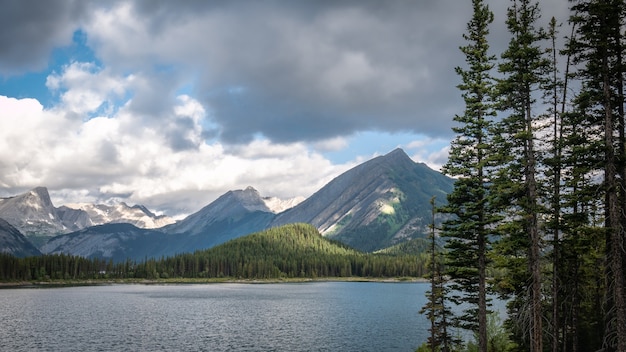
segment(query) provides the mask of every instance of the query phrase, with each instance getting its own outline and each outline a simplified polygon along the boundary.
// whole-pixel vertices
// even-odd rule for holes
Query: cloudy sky
[[[446,161],[453,116],[464,111],[454,67],[463,65],[464,59],[458,48],[471,13],[471,2],[458,0],[388,1],[169,1],[165,0],[115,1],[49,0],[44,7],[38,0],[1,0],[0,25],[0,196],[15,195],[37,186],[47,186],[56,206],[71,202],[106,202],[112,200],[145,205],[155,211],[173,215],[192,213],[227,191],[253,186],[263,195],[282,197],[309,196],[337,175],[366,160],[401,146],[416,162],[424,162],[436,169]],[[503,23],[507,0],[490,0],[497,19],[492,28],[492,49],[498,55],[508,40]],[[542,0],[544,17],[566,17],[567,0]]]

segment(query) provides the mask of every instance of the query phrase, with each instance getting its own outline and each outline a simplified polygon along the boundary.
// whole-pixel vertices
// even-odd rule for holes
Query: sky
[[[127,0],[108,1],[48,0],[45,7],[37,0],[0,0],[0,196],[16,195],[38,186],[48,187],[55,206],[77,202],[141,204],[158,213],[177,216],[193,213],[228,191],[253,186],[264,196],[286,198],[309,196],[343,172],[371,158],[401,147],[415,162],[422,162],[437,170],[446,162],[455,114],[462,114],[464,106],[457,85],[461,82],[453,68],[464,65],[462,33],[471,17],[471,0],[376,1],[372,0],[304,1],[274,0],[261,1]],[[498,56],[509,40],[504,23],[508,0],[489,0],[496,18],[489,35],[493,54]],[[567,17],[567,0],[542,0],[543,20]]]

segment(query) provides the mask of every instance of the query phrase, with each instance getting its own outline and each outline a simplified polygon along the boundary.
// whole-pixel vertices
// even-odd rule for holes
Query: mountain
[[[108,223],[130,223],[143,228],[151,228],[160,227],[175,222],[171,218],[163,216],[157,216],[144,207],[139,205],[131,207],[123,203],[115,205],[100,205],[83,203],[57,207],[53,205],[46,187],[37,187],[27,192],[13,197],[0,199],[0,216],[20,231],[36,246],[41,246],[51,237],[76,231],[92,226]]]
[[[271,211],[275,213],[279,213],[294,207],[301,203],[305,198],[300,196],[293,198],[284,200],[276,197],[263,197],[262,199],[265,204]]]
[[[17,229],[36,245],[40,244],[45,240],[41,239],[80,229],[64,220],[52,203],[48,191],[45,187],[37,187],[25,193],[13,197],[0,199],[0,218],[4,219]],[[71,217],[80,218],[84,215],[77,213],[72,213]]]
[[[48,254],[66,253],[88,257],[99,257],[116,260],[123,260],[127,258],[142,260],[146,257],[155,258],[190,252],[213,247],[235,238],[266,229],[275,215],[271,207],[277,203],[268,203],[268,198],[261,197],[258,191],[251,187],[242,190],[229,191],[199,211],[178,222],[153,230],[139,228],[130,224],[120,224],[110,223],[86,228],[72,233],[56,236],[40,248],[42,252]]]
[[[338,241],[365,252],[372,252],[416,238],[427,237],[431,216],[430,199],[435,195],[441,204],[453,187],[453,180],[429,168],[424,164],[414,162],[399,148],[387,154],[377,157],[359,165],[337,177],[309,198],[286,210],[276,214],[276,204],[282,203],[262,196],[252,186],[242,190],[229,191],[199,211],[178,222],[150,231],[133,226],[117,227],[112,224],[86,229],[54,238],[41,249],[45,253],[65,253],[112,258],[124,254],[135,258],[166,256],[209,248],[248,234],[292,223],[308,223],[317,228],[324,236]]]
[[[87,214],[88,218],[91,222],[91,224],[79,228],[109,223],[127,223],[132,224],[140,228],[150,229],[159,228],[176,222],[171,218],[163,215],[157,216],[145,207],[140,205],[130,206],[123,202],[113,205],[83,203],[67,204],[58,209],[79,210]]]
[[[100,258],[111,259],[115,261],[123,261],[127,259],[142,260],[147,257],[152,258],[182,252],[171,245],[176,243],[171,240],[170,236],[158,231],[149,229],[142,229],[127,223],[113,223],[89,227],[72,233],[56,236],[43,245],[40,249],[43,254],[68,254],[82,256],[88,258]]]
[[[244,190],[229,191],[199,211],[178,222],[153,230],[140,228],[129,223],[122,224],[115,221],[119,209],[127,211],[128,207],[122,203],[117,208],[91,205],[70,205],[90,214],[92,218],[101,221],[111,220],[106,224],[86,228],[79,231],[55,237],[42,246],[41,251],[47,254],[66,253],[88,257],[100,257],[117,260],[129,258],[139,260],[149,257],[171,256],[180,253],[190,252],[215,246],[234,238],[256,232],[266,228],[275,215],[255,188],[249,187]],[[146,212],[145,208],[134,208],[141,213]]]
[[[342,242],[362,251],[375,251],[413,238],[426,236],[431,212],[430,199],[434,196],[441,200],[445,200],[446,196],[453,188],[453,179],[449,178],[421,163],[414,163],[402,149],[397,149],[387,154],[371,159],[338,176],[317,192],[297,206],[277,215],[269,226],[279,226],[285,224],[302,222],[312,224],[325,236]]]
[[[186,243],[182,246],[192,251],[198,249],[211,247],[225,242],[231,239],[262,230],[268,227],[275,214],[268,206],[257,190],[251,187],[241,190],[229,191],[199,211],[176,223],[162,228],[163,232],[171,234],[182,234],[186,236],[178,236],[178,240]]]
[[[23,257],[41,255],[40,251],[30,243],[22,233],[6,221],[4,219],[0,219],[0,253],[7,253],[19,257]]]

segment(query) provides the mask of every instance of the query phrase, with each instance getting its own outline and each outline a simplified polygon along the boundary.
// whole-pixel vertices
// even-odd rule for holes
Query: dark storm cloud
[[[167,129],[166,135],[166,139],[168,140],[170,148],[174,151],[182,151],[197,148],[198,146],[197,142],[190,139],[188,135],[188,131],[193,130],[195,123],[191,118],[185,117],[179,117],[174,119]]]
[[[207,47],[202,56],[207,62],[208,73],[201,82],[206,95],[205,100],[214,111],[214,118],[223,128],[222,137],[228,141],[244,141],[259,133],[277,141],[316,140],[351,134],[357,131],[374,130],[391,132],[410,131],[436,137],[451,135],[452,117],[463,112],[461,94],[456,87],[461,82],[454,69],[465,64],[459,46],[464,45],[462,35],[471,16],[471,3],[454,0],[434,1],[403,1],[389,2],[371,1],[307,2],[305,6],[300,3],[271,2],[272,6],[235,6],[221,12],[217,26],[208,28],[218,33],[201,42]],[[509,1],[492,1],[496,19],[491,27],[492,53],[498,56],[509,40],[504,22]],[[567,3],[544,1],[544,23],[552,16],[566,18]]]
[[[453,116],[462,112],[462,101],[456,85],[460,82],[453,69],[465,63],[458,47],[463,44],[462,34],[471,15],[471,2],[455,0],[421,1],[230,1],[226,2],[146,0],[90,3],[58,0],[45,2],[45,6],[35,1],[9,1],[0,13],[3,27],[0,37],[0,74],[41,65],[48,59],[53,47],[71,41],[71,33],[84,23],[88,41],[105,66],[116,72],[139,72],[145,80],[135,86],[129,109],[143,119],[142,123],[159,123],[162,116],[169,116],[179,88],[193,76],[193,97],[201,101],[209,112],[212,125],[224,141],[238,143],[262,135],[276,142],[314,141],[349,135],[359,131],[413,132],[434,137],[450,137]],[[497,55],[508,42],[504,19],[509,1],[492,0],[496,21],[492,27],[493,53]],[[97,25],[79,18],[84,15],[102,14],[128,5],[132,14],[127,19],[123,10]],[[541,2],[545,17],[562,16],[568,2],[559,0]],[[171,137],[172,146],[183,149],[189,145],[185,139]],[[177,130],[169,136],[185,136]]]
[[[133,6],[137,18],[144,19],[147,30],[162,41],[155,45],[168,45],[169,51],[159,56],[157,60],[183,63],[200,74],[195,87],[195,94],[212,112],[212,120],[221,127],[221,138],[230,142],[244,142],[260,134],[278,142],[325,139],[365,130],[406,131],[442,135],[449,133],[451,114],[460,101],[454,67],[463,61],[458,49],[471,6],[454,0],[436,1],[406,1],[391,2],[369,1],[327,1],[305,2],[275,1],[237,1],[212,5],[202,2],[139,1]],[[171,33],[181,28],[188,28],[184,35]],[[119,61],[128,64],[134,58],[120,57]],[[108,47],[103,52],[116,52]]]
[[[141,74],[137,75],[133,88],[133,95],[128,108],[135,116],[140,116],[145,119],[153,119],[171,114],[171,110],[176,102],[176,89],[180,86],[181,78],[171,70],[164,71],[150,70],[144,70]]]
[[[30,69],[40,69],[46,66],[53,48],[71,43],[73,32],[86,11],[87,2],[79,0],[52,0],[48,1],[28,0],[6,0],[1,2],[0,13],[0,75],[6,76],[23,72]]]
[[[261,63],[253,59],[243,62],[238,71],[248,72],[237,84],[246,87],[245,94],[249,95],[245,109],[238,109],[231,99],[210,100],[210,104],[216,107],[216,117],[224,127],[225,135],[250,136],[256,131],[250,129],[242,131],[242,126],[254,127],[257,131],[276,141],[313,140],[344,135],[361,130],[383,130],[393,132],[408,130],[440,135],[449,132],[449,125],[431,122],[448,118],[432,107],[442,108],[455,103],[454,84],[450,90],[449,82],[454,81],[455,52],[460,42],[458,28],[451,19],[456,17],[454,11],[446,11],[445,1],[424,6],[422,2],[403,2],[402,6],[376,7],[345,3],[341,7],[321,6],[304,13],[293,12],[283,15],[296,21],[264,28],[269,39],[266,48],[245,57],[262,57]],[[265,13],[271,19],[273,13]],[[254,121],[262,121],[259,127]]]

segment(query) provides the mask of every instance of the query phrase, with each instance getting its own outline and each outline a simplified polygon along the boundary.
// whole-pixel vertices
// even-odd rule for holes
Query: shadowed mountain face
[[[304,222],[314,225],[324,235],[338,240],[363,251],[372,251],[390,246],[408,239],[425,236],[430,222],[431,207],[429,202],[434,195],[442,202],[453,187],[453,180],[429,168],[425,165],[415,163],[399,148],[387,154],[370,160],[342,174],[299,205],[278,215],[270,226],[276,226],[289,223]]]
[[[3,219],[0,219],[0,252],[15,255],[13,256],[22,257],[39,255],[42,253],[30,243],[22,233]]]
[[[79,231],[54,237],[41,247],[41,251],[46,254],[59,254],[63,253],[91,258],[103,258],[121,261],[128,259],[142,260],[146,258],[157,258],[164,255],[170,255],[183,252],[179,248],[171,246],[177,244],[167,235],[159,231],[138,228],[132,224],[122,223],[111,223],[86,228]]]

